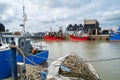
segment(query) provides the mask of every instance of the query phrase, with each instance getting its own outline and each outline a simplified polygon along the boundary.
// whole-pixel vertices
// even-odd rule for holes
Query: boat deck
[[[44,70],[47,69],[48,65],[47,63],[38,66],[28,65],[28,64],[26,64],[26,76],[30,76],[33,72],[37,70],[38,71]],[[13,80],[12,77],[10,77],[2,80]],[[18,77],[19,78],[19,77]],[[19,80],[19,79],[18,80]]]

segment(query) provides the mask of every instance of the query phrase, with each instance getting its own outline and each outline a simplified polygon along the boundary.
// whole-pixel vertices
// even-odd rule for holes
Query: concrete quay
[[[94,40],[108,40],[109,36],[110,35],[89,35],[89,37],[94,38],[96,39]]]

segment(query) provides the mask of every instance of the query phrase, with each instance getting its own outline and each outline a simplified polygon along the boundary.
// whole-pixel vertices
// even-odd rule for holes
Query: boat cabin
[[[14,35],[10,34],[2,33],[0,38],[0,42],[1,46],[3,44],[12,44],[17,46],[22,49],[25,53],[30,53],[32,50],[32,46],[30,40],[30,39],[20,35]]]

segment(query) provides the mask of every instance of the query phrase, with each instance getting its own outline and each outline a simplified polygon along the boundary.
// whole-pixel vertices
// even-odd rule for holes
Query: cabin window
[[[21,47],[24,47],[25,45],[25,40],[23,39],[20,40]]]
[[[9,38],[6,37],[6,42],[9,43]]]
[[[10,37],[9,40],[10,44],[12,42],[13,38]]]
[[[6,43],[4,36],[2,39],[2,43],[6,44],[4,43]]]

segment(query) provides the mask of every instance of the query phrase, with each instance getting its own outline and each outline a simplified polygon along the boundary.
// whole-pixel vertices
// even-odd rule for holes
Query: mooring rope
[[[107,61],[120,60],[120,56],[118,57],[111,58],[99,59],[92,59],[86,60],[88,59],[84,59],[81,61],[88,62],[103,62]],[[9,45],[10,48],[16,48],[21,54],[24,58],[30,62],[35,65],[39,65],[35,63],[33,63],[35,62],[31,60],[26,57],[24,53],[18,46],[14,45]],[[51,58],[53,59],[50,58],[47,58],[34,55],[31,55],[42,59],[45,59],[51,61],[55,61],[55,60],[59,61],[59,60]]]
[[[26,57],[24,53],[18,46],[10,44],[9,47],[12,48],[16,48],[24,58],[25,59],[32,63],[32,64],[37,65],[39,64],[37,64]],[[24,61],[25,63],[25,60]]]
[[[91,59],[86,60],[84,59],[80,61],[89,62],[102,62],[109,61],[120,60],[120,57],[113,57],[115,58],[111,58],[99,59]],[[38,56],[34,55],[32,55],[42,59],[48,59],[50,61],[56,61],[54,60],[60,61],[60,60],[48,58]]]
[[[85,62],[102,62],[109,61],[120,60],[120,57],[115,57],[113,58],[101,59],[97,59],[85,60]]]

